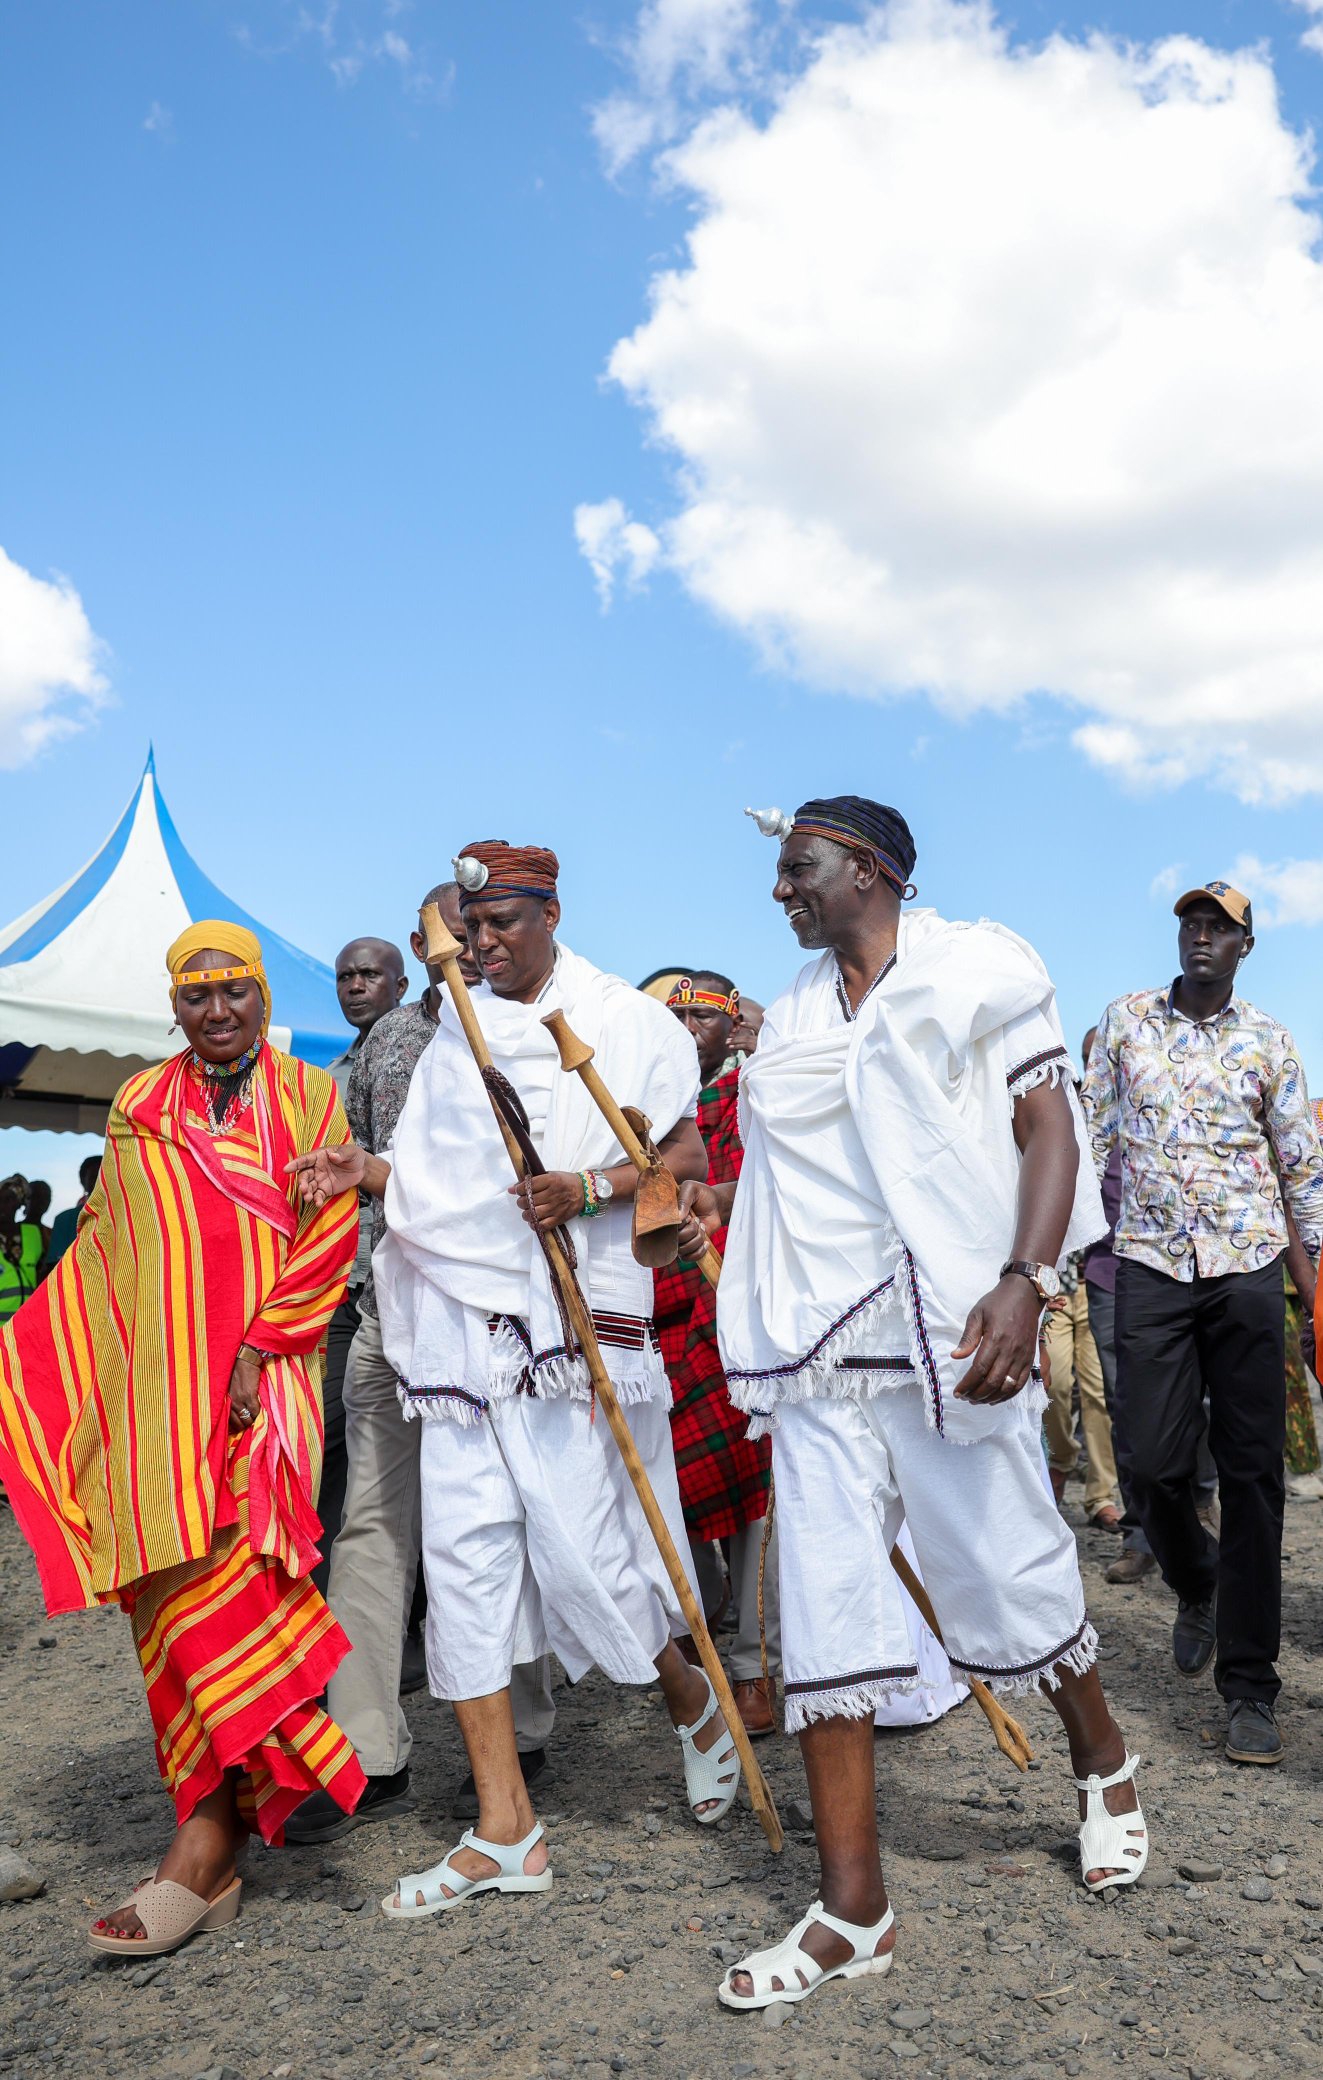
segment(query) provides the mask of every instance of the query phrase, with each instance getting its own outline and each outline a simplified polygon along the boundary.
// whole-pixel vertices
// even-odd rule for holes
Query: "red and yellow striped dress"
[[[72,1249],[0,1336],[0,1476],[35,1555],[50,1614],[116,1601],[129,1613],[145,1676],[160,1765],[181,1822],[236,1767],[244,1819],[278,1842],[290,1811],[320,1786],[351,1810],[365,1782],[350,1744],[315,1701],[349,1645],[310,1578],[321,1533],[314,1506],[323,1449],[319,1348],[356,1253],[357,1197],[343,1194],[317,1213],[299,1212],[285,1167],[293,1156],[349,1137],[331,1076],[266,1046],[257,1059],[249,1108],[220,1135],[210,1131],[197,1077],[184,1055],[129,1080],[113,1105],[103,1166]],[[230,1434],[228,1386],[241,1342],[273,1354],[261,1371],[261,1410],[250,1431]]]

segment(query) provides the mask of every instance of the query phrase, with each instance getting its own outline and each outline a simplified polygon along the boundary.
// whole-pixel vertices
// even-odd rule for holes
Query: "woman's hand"
[[[577,1172],[547,1172],[538,1176],[526,1177],[509,1188],[510,1195],[516,1198],[523,1218],[530,1227],[543,1234],[563,1225],[583,1212],[585,1204],[585,1189],[582,1177]]]
[[[702,1257],[707,1247],[710,1236],[722,1225],[722,1215],[715,1190],[705,1183],[687,1180],[679,1188],[679,1203],[681,1218],[678,1239],[678,1255],[691,1263]]]
[[[294,1158],[286,1167],[286,1174],[295,1174],[303,1205],[319,1210],[332,1199],[349,1190],[357,1190],[362,1186],[367,1159],[365,1151],[352,1141],[341,1145],[324,1146]]]
[[[232,1374],[229,1387],[229,1427],[231,1432],[241,1433],[250,1429],[255,1422],[260,1409],[259,1391],[261,1374],[261,1358],[246,1347],[241,1347]]]

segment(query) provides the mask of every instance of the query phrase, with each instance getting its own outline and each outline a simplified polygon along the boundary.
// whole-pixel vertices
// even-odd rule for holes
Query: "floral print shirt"
[[[1274,1019],[1234,994],[1224,1008],[1207,1021],[1194,1021],[1174,1007],[1172,986],[1125,996],[1107,1006],[1081,1091],[1100,1177],[1118,1140],[1122,1156],[1122,1195],[1114,1252],[1183,1281],[1259,1269],[1281,1254],[1287,1242],[1283,1194],[1307,1249],[1317,1261],[1323,1233],[1323,1152],[1303,1073],[1290,1033]]]

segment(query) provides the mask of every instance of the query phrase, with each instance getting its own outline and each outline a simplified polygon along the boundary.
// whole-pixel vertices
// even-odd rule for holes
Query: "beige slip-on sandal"
[[[152,1957],[174,1951],[196,1933],[215,1930],[232,1923],[239,1915],[242,1880],[236,1875],[214,1900],[208,1901],[175,1881],[151,1879],[140,1885],[116,1911],[130,1906],[137,1914],[146,1933],[141,1937],[122,1936],[91,1928],[87,1935],[93,1949],[108,1954],[127,1957]]]

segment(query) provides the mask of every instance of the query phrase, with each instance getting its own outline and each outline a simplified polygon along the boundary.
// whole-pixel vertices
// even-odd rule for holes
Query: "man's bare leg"
[[[453,1707],[473,1774],[480,1812],[474,1830],[478,1837],[506,1847],[519,1842],[533,1829],[535,1817],[519,1765],[509,1687],[474,1699],[454,1701]],[[477,1879],[497,1875],[498,1865],[474,1849],[460,1847],[450,1854],[451,1868],[466,1877]],[[544,1838],[533,1845],[522,1864],[525,1875],[538,1875],[548,1867],[548,1853]],[[413,1904],[424,1905],[422,1893],[417,1891]],[[441,1885],[441,1891],[453,1898],[453,1888]]]
[[[211,1901],[224,1891],[235,1875],[235,1859],[246,1832],[238,1813],[236,1789],[237,1771],[231,1770],[217,1790],[200,1800],[187,1820],[178,1829],[154,1876],[181,1884],[201,1898]],[[136,1911],[129,1905],[95,1924],[97,1931],[120,1936],[145,1937],[144,1927]]]
[[[1074,1776],[1109,1776],[1122,1766],[1126,1753],[1125,1741],[1108,1708],[1096,1666],[1079,1676],[1062,1669],[1059,1688],[1046,1692],[1066,1728]],[[1114,1816],[1137,1810],[1139,1801],[1133,1780],[1111,1788],[1103,1793],[1104,1805]],[[1086,1872],[1086,1877],[1095,1883],[1103,1876],[1123,1875],[1110,1868]],[[1079,1817],[1085,1817],[1086,1793],[1078,1793]]]
[[[703,1670],[688,1662],[672,1639],[657,1658],[655,1665],[673,1727],[691,1726],[699,1719],[708,1702],[708,1678]],[[706,1753],[727,1730],[723,1714],[718,1710],[695,1738],[694,1744],[700,1753]],[[719,1800],[704,1800],[694,1807],[694,1812],[700,1814],[719,1804]]]
[[[836,1717],[810,1725],[798,1735],[808,1781],[821,1873],[821,1900],[827,1911],[848,1922],[873,1927],[886,1913],[888,1902],[881,1867],[877,1829],[874,1763],[874,1721],[871,1713],[861,1718]],[[801,1947],[827,1970],[850,1960],[853,1954],[846,1940],[818,1923],[807,1931]],[[749,1974],[737,1972],[732,1975],[731,1990],[746,1997],[754,1991]],[[874,1954],[883,1955],[894,1946],[894,1928],[878,1941]]]

